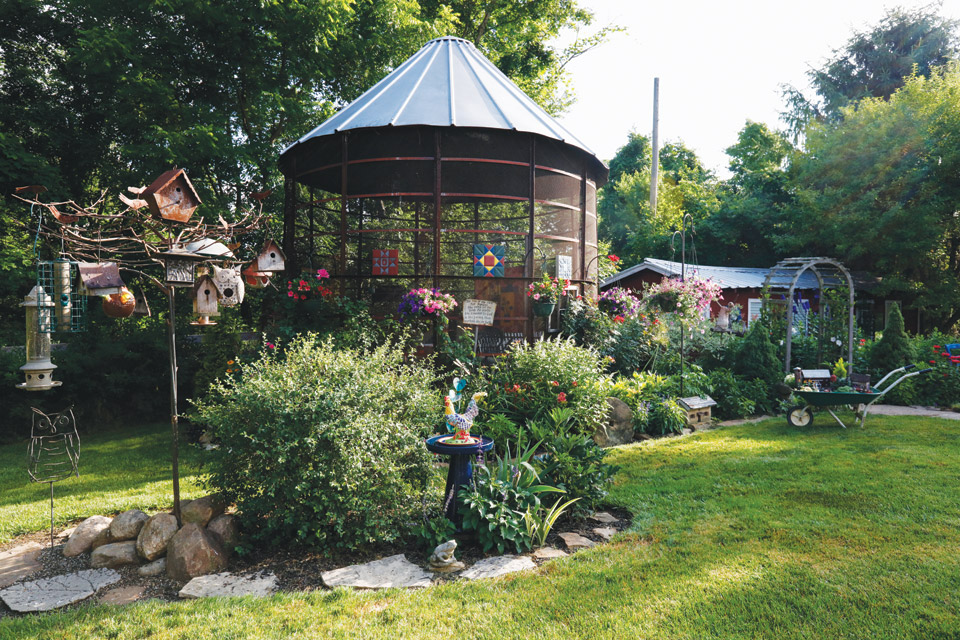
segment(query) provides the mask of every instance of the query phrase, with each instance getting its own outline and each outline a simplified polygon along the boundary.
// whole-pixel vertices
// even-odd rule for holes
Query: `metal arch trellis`
[[[786,328],[784,370],[788,373],[791,369],[793,310],[792,303],[797,284],[804,273],[810,270],[818,280],[818,289],[822,292],[826,289],[847,286],[849,298],[848,311],[847,360],[849,364],[849,372],[853,372],[854,309],[855,293],[853,280],[848,270],[838,261],[824,257],[794,257],[782,260],[772,267],[765,278],[763,289],[766,293],[764,304],[768,303],[774,295],[781,294],[786,302]],[[822,357],[824,328],[821,322],[818,338],[818,358]],[[825,304],[821,296],[821,314]]]

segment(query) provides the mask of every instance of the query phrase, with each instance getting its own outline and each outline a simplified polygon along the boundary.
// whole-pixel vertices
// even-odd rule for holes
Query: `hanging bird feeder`
[[[109,295],[103,298],[102,307],[104,314],[108,317],[117,319],[130,317],[134,312],[136,308],[136,300],[132,292],[124,286],[119,293]]]
[[[182,246],[159,254],[165,267],[165,284],[176,287],[193,287],[195,280],[194,276],[197,263],[202,262],[207,257],[184,250]]]
[[[76,264],[80,275],[78,292],[82,295],[89,296],[108,296],[120,293],[126,285],[121,278],[117,262],[93,263],[81,263]]]
[[[38,262],[37,286],[54,306],[50,313],[40,313],[37,317],[39,331],[43,333],[64,332],[79,332],[85,329],[86,296],[78,289],[74,289],[73,283],[79,280],[78,275],[79,270],[78,263],[62,259]]]
[[[41,331],[40,327],[50,322],[49,317],[54,315],[54,303],[41,287],[35,286],[27,295],[21,305],[26,308],[26,362],[20,369],[25,374],[25,382],[17,385],[17,388],[32,391],[44,391],[60,386],[62,382],[53,380],[52,373],[57,367],[51,360],[51,342],[50,333]]]
[[[270,273],[258,271],[256,262],[249,264],[241,273],[242,273],[246,285],[257,289],[266,287],[270,281]]]

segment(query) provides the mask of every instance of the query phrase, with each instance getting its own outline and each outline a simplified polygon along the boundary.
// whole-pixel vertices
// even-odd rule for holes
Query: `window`
[[[762,309],[762,299],[748,299],[747,327],[754,320],[760,317]]]

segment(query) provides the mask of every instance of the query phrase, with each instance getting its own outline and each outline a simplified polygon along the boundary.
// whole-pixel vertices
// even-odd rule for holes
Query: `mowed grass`
[[[621,467],[609,500],[635,514],[632,530],[608,544],[550,563],[534,571],[490,581],[454,583],[415,592],[349,593],[342,591],[279,595],[265,600],[211,600],[171,603],[149,602],[123,608],[88,606],[72,611],[0,621],[0,638],[219,638],[776,638],[960,638],[960,422],[925,418],[871,417],[865,429],[843,430],[825,423],[806,430],[791,428],[781,419],[615,449],[610,457]]]
[[[171,508],[172,503],[171,432],[169,424],[152,424],[81,435],[79,475],[54,483],[54,521],[56,527],[93,515],[111,515],[127,509],[138,508],[148,512]],[[28,448],[26,442],[0,447],[0,545],[22,534],[50,529],[50,496],[49,483],[31,483],[27,470]],[[187,498],[199,497],[200,491],[196,484],[197,451],[186,444],[181,435],[180,450],[181,497]]]

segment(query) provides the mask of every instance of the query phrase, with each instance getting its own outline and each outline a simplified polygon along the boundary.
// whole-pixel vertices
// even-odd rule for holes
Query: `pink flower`
[[[295,297],[295,295],[293,291],[288,291],[288,297]]]
[[[270,342],[266,342],[265,345],[267,348],[271,349],[275,349],[276,345],[274,343]]]
[[[329,273],[324,269],[319,269],[317,272],[317,279],[326,279],[330,277]]]
[[[541,294],[537,293],[533,295],[533,297],[535,300],[539,300],[540,299],[540,295]]]
[[[565,403],[567,402],[567,398],[565,392],[560,392],[557,397],[559,403]]]

